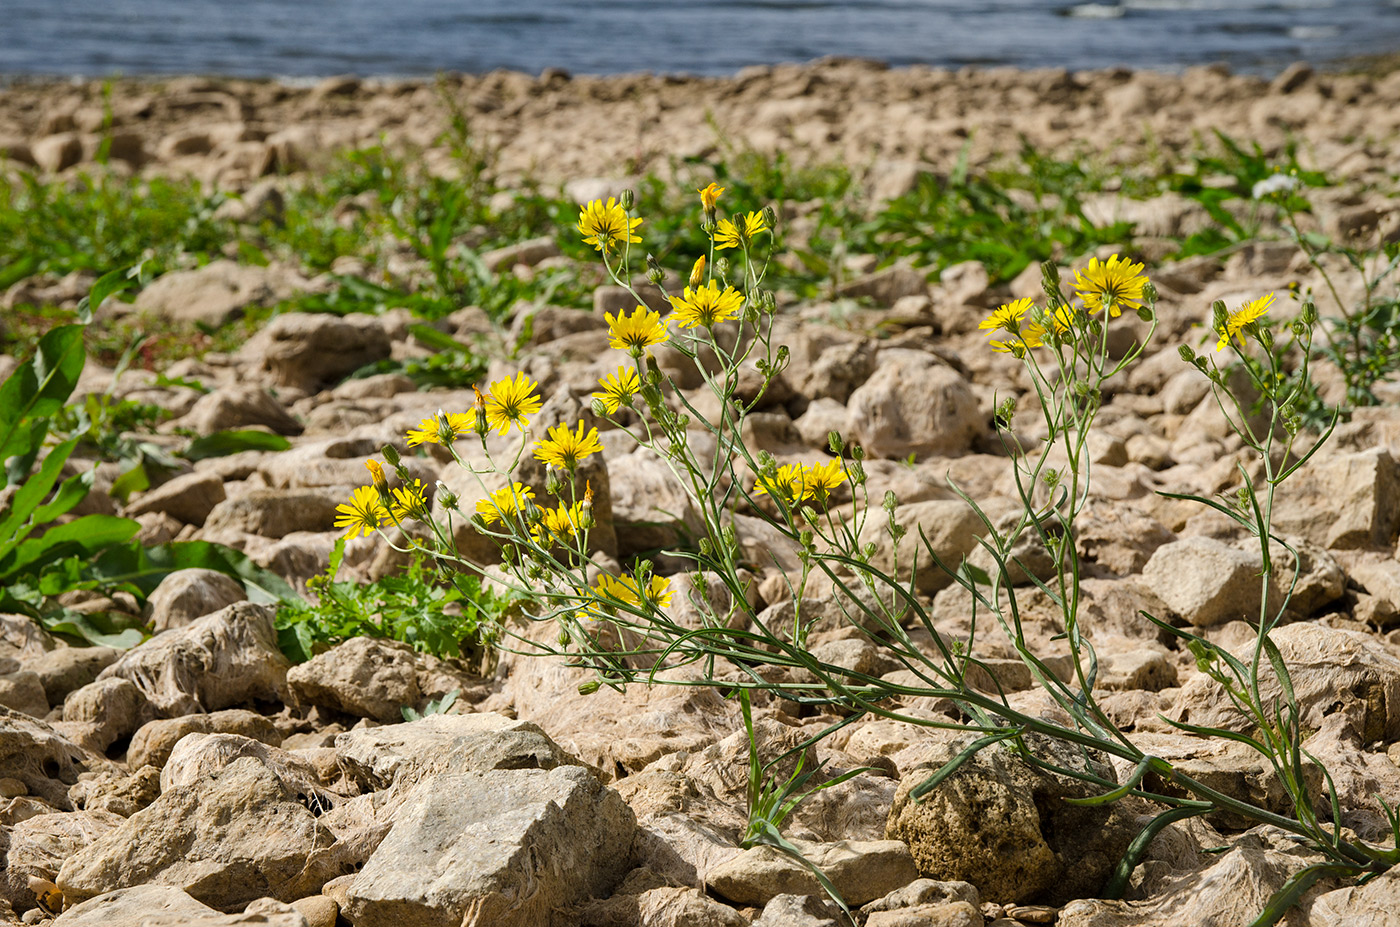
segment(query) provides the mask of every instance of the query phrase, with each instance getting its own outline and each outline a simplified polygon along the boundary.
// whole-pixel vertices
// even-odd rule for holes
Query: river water
[[[595,75],[636,71],[722,75],[747,65],[807,60],[828,55],[869,57],[899,64],[1094,68],[1119,65],[1169,70],[1220,60],[1241,71],[1268,73],[1300,59],[1323,63],[1346,56],[1400,50],[1400,0],[981,0],[617,0],[613,2],[573,0],[0,0],[0,75],[134,75],[181,73],[298,77],[346,74],[399,76],[506,68],[535,73],[548,66]]]

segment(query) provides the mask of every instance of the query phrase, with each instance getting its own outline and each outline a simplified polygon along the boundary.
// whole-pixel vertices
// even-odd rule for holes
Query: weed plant
[[[1273,542],[1272,515],[1277,489],[1305,465],[1328,435],[1307,437],[1298,415],[1317,317],[1308,305],[1284,329],[1304,350],[1296,377],[1283,376],[1287,338],[1276,334],[1270,294],[1235,308],[1213,307],[1218,349],[1246,362],[1269,424],[1257,432],[1215,360],[1183,347],[1182,357],[1205,375],[1231,425],[1262,463],[1257,472],[1242,466],[1234,503],[1187,496],[1228,516],[1259,540],[1263,565],[1255,647],[1245,659],[1160,620],[1163,630],[1180,638],[1249,723],[1249,734],[1179,723],[1190,734],[1244,743],[1277,775],[1291,803],[1286,814],[1220,791],[1138,746],[1097,701],[1098,659],[1085,621],[1075,523],[1090,497],[1092,470],[1087,448],[1107,385],[1137,361],[1156,328],[1155,291],[1140,265],[1119,257],[1091,261],[1066,287],[1054,262],[1042,266],[1045,301],[1023,299],[998,307],[982,324],[990,349],[1019,359],[1035,392],[1046,438],[1026,446],[1011,429],[1015,400],[1000,404],[995,419],[1021,507],[1009,528],[952,485],[982,523],[977,543],[991,568],[944,560],[921,532],[911,561],[880,570],[865,526],[881,527],[898,553],[909,530],[893,492],[871,507],[863,450],[832,432],[829,455],[785,465],[745,444],[743,422],[787,363],[787,349],[770,341],[775,300],[764,284],[775,213],[767,209],[720,215],[717,183],[700,190],[700,227],[706,241],[666,319],[644,306],[607,316],[612,345],[631,359],[600,381],[591,410],[664,461],[699,516],[702,532],[693,548],[667,552],[689,564],[685,593],[645,559],[614,573],[591,560],[592,492],[579,473],[607,436],[583,421],[555,426],[530,446],[529,418],[542,407],[533,382],[523,375],[494,382],[471,410],[441,413],[407,435],[408,444],[439,443],[480,481],[473,514],[439,484],[434,517],[423,486],[412,482],[391,445],[384,458],[402,484],[391,489],[383,463],[367,461],[372,478],[341,510],[350,534],[400,527],[393,543],[431,555],[445,578],[478,569],[455,548],[454,518],[501,545],[503,583],[526,598],[525,618],[558,629],[550,634],[507,625],[502,647],[560,658],[595,672],[580,692],[639,683],[704,684],[740,696],[757,690],[839,716],[827,733],[866,717],[967,732],[967,747],[910,792],[915,801],[932,792],[982,749],[1008,750],[1032,767],[1089,783],[1101,792],[1076,803],[1101,806],[1131,796],[1151,802],[1158,813],[1131,845],[1102,892],[1119,898],[1148,843],[1164,826],[1221,810],[1286,831],[1319,857],[1270,900],[1255,924],[1273,924],[1320,877],[1369,878],[1400,861],[1400,848],[1372,845],[1346,831],[1333,787],[1321,801],[1307,786],[1305,735],[1287,667],[1270,635],[1288,608],[1298,571],[1280,596],[1270,584]],[[732,516],[738,509],[758,515],[794,549],[802,566],[787,578],[797,618],[785,626],[769,625],[747,605],[748,565]],[[880,677],[819,660],[807,647],[809,582],[817,575],[829,584],[850,625],[908,672]],[[576,227],[615,284],[627,287],[643,221],[628,197],[588,203]],[[777,782],[763,767],[751,769],[749,835],[795,853],[779,832],[783,816],[804,793],[808,778]],[[1027,714],[1000,689],[973,685],[998,674],[978,657],[988,636],[1009,645],[1060,715]],[[971,621],[966,638],[952,642],[939,632],[913,577],[920,563],[935,562],[968,597]],[[719,411],[703,415],[650,356],[663,343],[695,365]],[[1080,751],[1117,758],[1133,771],[1121,782],[1091,766],[1066,769],[1032,749],[1035,736],[1055,738]],[[1058,650],[1041,650],[1024,627],[1027,590],[1012,577],[1025,576],[1056,612]],[[1109,353],[1109,330],[1126,322],[1137,315],[1145,336],[1120,358]],[[908,697],[947,698],[960,714],[935,719],[903,710]],[[546,469],[542,486],[519,481],[517,467],[527,449]],[[762,380],[754,399],[738,397],[739,370],[756,367]],[[700,455],[691,428],[708,432],[714,450]],[[1048,553],[1049,568],[1022,557],[1028,545]],[[492,430],[511,441],[504,454],[485,440]],[[1053,672],[1050,660],[1068,657],[1070,674]],[[456,450],[462,440],[480,444],[470,459]],[[653,260],[646,273],[658,285],[665,271]],[[1386,810],[1397,839],[1400,817]]]

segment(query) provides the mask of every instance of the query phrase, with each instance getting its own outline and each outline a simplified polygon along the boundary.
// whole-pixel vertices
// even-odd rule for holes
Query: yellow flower
[[[1222,350],[1231,337],[1238,336],[1241,346],[1246,347],[1243,330],[1247,326],[1263,318],[1273,303],[1276,294],[1271,293],[1265,296],[1246,303],[1237,311],[1229,314],[1226,324],[1220,335],[1216,350]]]
[[[1135,264],[1114,254],[1105,262],[1100,262],[1097,258],[1091,259],[1087,267],[1076,274],[1074,285],[1077,294],[1091,313],[1108,306],[1111,317],[1119,317],[1122,308],[1136,308],[1141,306],[1147,279],[1143,273],[1144,265],[1140,263]]]
[[[702,203],[703,209],[707,212],[711,212],[715,209],[718,198],[723,193],[726,188],[720,187],[714,182],[710,182],[707,186],[698,190]]]
[[[708,328],[738,316],[745,297],[732,287],[727,286],[721,291],[716,280],[710,280],[707,286],[695,288],[686,287],[681,297],[672,297],[673,317],[683,328],[702,327]]]
[[[395,520],[400,522],[408,519],[423,520],[428,516],[428,507],[423,485],[421,480],[414,480],[414,484],[393,489],[390,510]]]
[[[471,417],[465,413],[444,413],[440,411],[437,416],[421,420],[418,428],[409,430],[406,434],[408,446],[415,446],[427,443],[448,443],[471,431]]]
[[[714,239],[716,250],[741,246],[745,242],[751,241],[758,234],[768,229],[760,212],[751,212],[737,221],[725,219],[719,220]]]
[[[387,481],[381,464],[377,460],[369,459],[364,462],[364,466],[368,469],[371,474],[374,488],[382,495],[387,492]]]
[[[706,256],[702,254],[695,262],[691,270],[688,281],[690,287],[696,287],[703,281],[706,262]]]
[[[1025,350],[1042,346],[1045,333],[1044,327],[1038,323],[1031,323],[1020,332],[1019,336],[1002,341],[992,340],[990,345],[994,351],[1015,354],[1018,358],[1024,356]]]
[[[639,356],[645,348],[667,341],[666,327],[662,322],[658,313],[639,304],[630,316],[625,316],[620,311],[615,319],[611,314],[604,314],[609,326],[610,338],[610,346],[615,349],[628,350],[635,356]]]
[[[498,429],[498,435],[508,434],[512,423],[524,431],[528,424],[527,416],[540,410],[543,401],[533,392],[539,385],[522,372],[518,372],[514,379],[508,377],[491,384],[485,404],[485,415],[490,428]]]
[[[334,525],[336,529],[347,528],[344,538],[355,539],[362,531],[366,536],[386,519],[388,515],[380,501],[378,491],[372,486],[360,486],[353,491],[348,504],[337,505],[338,514]]]
[[[600,400],[609,414],[616,412],[620,405],[629,403],[640,389],[640,381],[635,369],[619,366],[616,374],[606,376],[600,382],[601,390],[593,393],[592,398]]]
[[[846,481],[847,477],[840,459],[832,459],[822,463],[814,464],[803,468],[802,478],[804,497],[811,497],[821,501]]]
[[[568,506],[561,505],[556,508],[543,510],[541,523],[532,528],[532,534],[537,542],[556,541],[562,542],[574,536],[581,527],[581,502]]]
[[[610,197],[605,205],[601,199],[591,201],[580,211],[578,229],[584,237],[584,242],[595,246],[597,250],[605,254],[610,251],[614,242],[637,243],[642,240],[634,231],[643,222],[641,218],[629,219],[625,209],[618,204],[615,197]]]
[[[1076,321],[1077,314],[1072,306],[1064,305],[1055,310],[1050,319],[1056,333],[1063,335],[1069,333]]]
[[[1023,298],[1001,306],[996,309],[977,326],[982,330],[1003,331],[1013,334],[1018,334],[1023,318],[1033,305],[1033,301],[1028,298]]]
[[[607,574],[599,576],[597,591],[603,595],[635,607],[640,604],[641,598],[636,580],[630,576],[613,577]],[[662,577],[653,575],[647,583],[646,596],[648,600],[662,608],[670,606],[674,593],[670,588],[670,581]]]
[[[517,481],[477,501],[476,510],[487,524],[492,524],[502,518],[519,512],[524,506],[526,499],[534,499],[534,491],[528,486]]]
[[[771,478],[760,476],[755,487],[756,493],[781,496],[790,503],[797,503],[811,495],[806,489],[804,468],[799,464],[787,464],[778,468],[776,474]]]
[[[602,447],[598,440],[597,427],[589,428],[585,434],[585,423],[580,419],[576,434],[566,425],[561,424],[548,430],[547,439],[536,442],[535,458],[546,464],[552,464],[568,471],[574,471],[580,462],[592,454],[602,452]]]

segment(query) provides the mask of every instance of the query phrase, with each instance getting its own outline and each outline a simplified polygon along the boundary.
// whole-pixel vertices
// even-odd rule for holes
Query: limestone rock
[[[426,927],[456,927],[474,917],[477,923],[513,927],[563,927],[567,922],[561,909],[610,890],[629,868],[635,820],[623,801],[582,768],[565,766],[550,770],[509,770],[441,775],[423,780],[397,815],[392,829],[349,886],[341,911],[356,927],[400,927],[409,922]]]
[[[1331,549],[1350,549],[1375,546],[1388,547],[1394,543],[1400,522],[1400,510],[1392,503],[1400,491],[1400,467],[1386,448],[1376,448],[1358,453],[1337,455],[1313,462],[1284,486],[1274,507],[1274,528],[1281,533],[1299,535]]]
[[[57,927],[245,927],[314,927],[296,908],[267,898],[259,899],[249,904],[242,913],[225,914],[197,901],[184,891],[169,885],[149,884],[110,892],[67,909],[53,924]]]
[[[164,633],[131,650],[101,673],[99,680],[118,678],[133,682],[162,717],[173,717],[234,707],[260,700],[281,700],[284,693],[288,661],[278,648],[271,607],[249,603],[237,603],[182,628]]]
[[[767,902],[759,916],[753,923],[756,927],[840,927],[845,919],[834,903],[819,895],[778,894]]]
[[[94,681],[104,669],[119,658],[124,652],[115,648],[100,647],[63,647],[37,655],[25,661],[26,667],[36,673],[39,677],[50,705],[61,705],[69,693]]]
[[[244,265],[228,260],[216,260],[201,268],[167,273],[158,278],[139,294],[134,304],[136,311],[149,313],[179,324],[201,323],[216,328],[240,317],[249,306],[270,305],[307,287],[306,281],[293,271],[285,268]]]
[[[164,513],[187,524],[202,525],[215,506],[226,498],[223,480],[211,473],[194,472],[178,476],[163,484],[140,494],[125,510],[125,516],[134,518],[150,513]]]
[[[508,769],[549,769],[575,763],[534,724],[489,712],[460,715],[432,715],[413,722],[338,734],[335,745],[340,765],[354,780],[370,791],[418,782],[425,777],[450,772]]]
[[[1065,804],[1061,798],[1097,796],[1103,789],[1081,781],[1036,771],[1010,752],[994,746],[980,751],[917,803],[910,800],[909,792],[962,749],[970,737],[932,745],[924,763],[905,771],[889,817],[888,836],[906,841],[923,876],[970,882],[985,897],[1023,902],[1043,900],[1053,903],[1096,894],[1138,829],[1119,805],[1081,807]],[[1030,748],[1045,753],[1054,765],[1085,770],[1087,764],[1080,750],[1043,737],[1030,737]],[[1114,781],[1113,769],[1105,762],[1090,767],[1095,774]]]
[[[0,676],[0,706],[37,718],[43,718],[48,714],[50,707],[43,683],[38,674],[30,670],[20,670]]]
[[[124,823],[124,818],[108,811],[77,811],[71,812],[39,815],[17,823],[11,833],[4,869],[5,895],[16,910],[27,910],[38,906],[34,894],[28,887],[31,878],[53,881],[65,860],[96,839]]]
[[[119,889],[153,883],[179,887],[210,907],[230,912],[264,896],[288,901],[318,892],[324,881],[340,874],[327,851],[335,839],[280,778],[255,758],[244,756],[212,776],[165,790],[157,801],[68,858],[55,880],[69,902],[79,902]]]
[[[81,774],[78,783],[69,789],[68,796],[73,805],[81,810],[110,812],[126,818],[152,803],[160,794],[160,771],[150,766],[138,766],[133,773],[126,774],[117,769],[103,770]]]
[[[895,522],[908,530],[895,546],[884,519],[872,517],[867,520],[859,539],[860,544],[875,543],[875,550],[870,560],[872,566],[887,573],[893,571],[897,557],[901,571],[907,571],[916,561],[915,586],[920,593],[932,594],[952,584],[952,578],[934,562],[920,536],[921,531],[934,552],[952,569],[957,569],[963,558],[977,547],[977,536],[985,533],[985,527],[974,511],[961,500],[935,500],[901,505],[895,511]]]
[[[1257,620],[1263,591],[1259,580],[1260,560],[1258,556],[1239,550],[1213,538],[1195,536],[1161,545],[1143,568],[1143,582],[1173,611],[1195,627],[1208,627],[1234,620]]]
[[[841,841],[829,844],[794,843],[806,859],[823,872],[850,906],[862,905],[907,885],[920,877],[905,842],[893,839],[880,841]],[[784,852],[768,846],[757,846],[710,870],[708,880],[711,888],[720,895],[740,904],[764,905],[781,894],[813,895],[822,893],[821,885],[809,869]]]
[[[272,746],[280,746],[283,738],[271,721],[262,715],[242,709],[230,709],[204,714],[194,714],[168,719],[159,719],[148,722],[135,732],[127,751],[127,763],[133,769],[149,766],[159,770],[165,766],[177,743],[188,734],[224,733],[241,735]]]
[[[434,657],[416,652],[407,643],[360,636],[344,642],[291,669],[286,678],[293,694],[301,704],[316,705],[386,723],[403,721],[402,707],[419,708],[425,699],[440,698],[453,688],[459,688],[450,665]]]
[[[148,598],[149,619],[155,632],[159,633],[187,625],[195,620],[247,599],[243,586],[226,574],[213,570],[194,568],[172,572],[162,580]]]
[[[698,889],[687,887],[658,887],[635,894],[619,892],[609,898],[590,901],[580,912],[579,927],[748,927],[749,921],[733,908],[712,899]]]
[[[283,435],[297,435],[303,432],[303,425],[292,417],[282,405],[264,390],[253,386],[228,386],[216,390],[200,398],[178,422],[181,427],[188,428],[200,435],[209,435],[219,431],[262,427]]]
[[[266,538],[280,538],[297,531],[322,532],[333,530],[338,505],[344,502],[349,493],[328,489],[312,489],[290,490],[272,489],[254,490],[221,502],[212,510],[205,524],[206,534],[210,536],[229,531],[251,534]]]
[[[152,715],[153,710],[144,693],[129,680],[117,677],[102,678],[69,694],[64,703],[60,730],[73,741],[95,752],[104,752],[116,741],[131,734]]]
[[[313,391],[334,385],[359,368],[390,356],[390,340],[382,324],[373,316],[357,313],[344,316],[304,313],[288,313],[277,317],[248,341],[240,351],[240,356],[270,374],[274,384]]]
[[[0,778],[19,781],[29,795],[39,798],[53,806],[65,810],[71,807],[67,795],[68,788],[76,783],[81,772],[103,767],[100,758],[68,740],[47,723],[8,709],[0,708]]]
[[[912,453],[920,456],[934,454],[950,455],[968,451],[976,438],[987,431],[988,424],[964,378],[933,355],[906,349],[883,350],[877,370],[851,394],[847,403],[851,424],[850,438],[875,457],[903,458]]]

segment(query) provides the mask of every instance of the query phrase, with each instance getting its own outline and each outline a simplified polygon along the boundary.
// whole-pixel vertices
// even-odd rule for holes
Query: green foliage
[[[134,538],[140,526],[133,520],[95,513],[65,518],[86,497],[94,478],[91,470],[63,476],[71,455],[90,435],[94,417],[127,415],[119,404],[65,408],[85,364],[82,325],[57,326],[42,337],[33,355],[0,385],[0,459],[4,465],[0,494],[0,610],[28,615],[55,633],[90,642],[129,647],[143,640],[144,628],[138,615],[114,611],[81,612],[59,604],[58,597],[71,592],[128,593],[139,608],[160,581],[173,570],[197,567],[220,570],[241,581],[252,598],[265,601],[296,596],[279,577],[257,567],[241,553],[204,542],[177,543],[144,550]],[[65,434],[55,424],[71,427]]]
[[[333,552],[329,571],[309,584],[320,601],[284,603],[278,614],[279,645],[293,662],[302,662],[335,644],[359,635],[402,641],[423,652],[447,659],[459,659],[479,670],[487,668],[500,623],[517,597],[495,593],[474,574],[456,574],[446,582],[436,582],[436,574],[417,555],[403,573],[366,584],[334,579],[344,555],[343,539]]]
[[[1080,199],[1087,173],[1040,156],[1028,147],[1021,152],[1023,171],[999,173],[996,177],[972,174],[965,155],[947,177],[920,174],[914,190],[890,201],[882,211],[856,229],[857,251],[880,254],[885,259],[904,256],[939,270],[970,259],[983,262],[993,282],[1004,282],[1016,276],[1030,264],[1062,255],[1082,255],[1102,245],[1129,241],[1133,230],[1125,222],[1099,227],[1085,217]],[[1013,197],[1007,189],[1023,190],[1029,197]]]
[[[410,722],[421,720],[422,718],[437,714],[445,714],[449,712],[460,693],[460,689],[454,689],[440,699],[429,700],[421,712],[410,706],[401,706],[401,713],[405,721]]]

